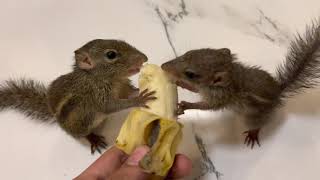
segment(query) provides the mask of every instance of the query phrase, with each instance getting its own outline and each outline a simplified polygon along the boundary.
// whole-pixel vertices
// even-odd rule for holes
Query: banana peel
[[[147,145],[152,147],[150,151],[140,162],[140,167],[141,167],[151,173],[153,173],[159,176],[166,176],[173,163],[175,155],[178,145],[182,138],[181,124],[174,121],[162,118],[157,115],[151,113],[143,110],[136,109],[131,111],[121,129],[118,137],[116,141],[117,147],[122,150],[128,154],[132,153],[136,147],[142,145]],[[154,131],[158,131],[158,133],[151,133]],[[153,137],[156,140],[152,140]]]
[[[150,108],[137,108],[132,110],[127,117],[127,118],[122,126],[116,141],[116,146],[127,154],[131,154],[137,146],[146,145],[150,146],[150,151],[140,162],[139,166],[148,172],[157,175],[154,177],[165,177],[172,166],[178,146],[182,139],[182,131],[183,125],[176,120],[177,89],[176,85],[172,83],[170,79],[160,67],[156,65],[148,64],[142,68],[139,78],[139,88],[141,91],[147,89],[151,91],[156,91],[155,97],[158,98],[154,101],[148,102],[147,104]]]

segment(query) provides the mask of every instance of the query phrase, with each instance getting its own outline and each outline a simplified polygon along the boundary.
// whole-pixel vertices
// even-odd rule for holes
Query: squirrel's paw
[[[180,115],[184,114],[184,111],[188,109],[189,109],[189,104],[191,103],[184,101],[180,101],[182,102],[178,103],[178,107],[176,113],[178,114],[176,115]]]
[[[149,91],[150,90],[146,89],[140,93],[138,97],[136,97],[136,101],[138,105],[138,106],[142,107],[149,108],[146,104],[149,100],[150,101],[158,99],[153,95],[157,92],[153,91],[149,92]]]
[[[245,139],[244,144],[248,145],[247,146],[251,145],[251,149],[253,148],[256,143],[259,147],[261,146],[259,140],[259,135],[260,129],[255,129],[253,130],[249,130],[244,132],[244,134],[247,134]]]
[[[92,133],[90,134],[86,137],[89,142],[90,142],[91,146],[91,154],[94,154],[96,150],[97,151],[101,154],[101,149],[104,149],[108,146],[106,142],[105,141],[103,136],[96,135]]]

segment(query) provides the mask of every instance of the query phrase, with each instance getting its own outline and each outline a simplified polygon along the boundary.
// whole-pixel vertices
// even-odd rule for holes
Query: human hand
[[[139,147],[129,156],[122,151],[115,147],[113,147],[107,151],[98,159],[83,172],[77,177],[73,180],[126,180],[128,179],[133,180],[147,180],[151,178],[151,174],[147,173],[141,168],[138,166],[139,162],[150,149],[146,146]],[[182,178],[187,176],[190,174],[192,166],[191,162],[185,155],[180,154],[176,155],[174,163],[166,179],[174,180]]]

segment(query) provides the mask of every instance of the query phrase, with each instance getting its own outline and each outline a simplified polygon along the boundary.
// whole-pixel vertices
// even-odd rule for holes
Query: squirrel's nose
[[[163,63],[161,66],[162,70],[167,71],[170,67],[170,60],[169,62]]]
[[[148,57],[144,54],[142,52],[142,56],[141,54],[143,62],[147,62],[148,61]]]
[[[142,53],[138,53],[140,54],[136,54],[134,57],[134,59],[138,60],[140,62],[141,61],[143,63],[148,61],[148,57],[144,54]]]

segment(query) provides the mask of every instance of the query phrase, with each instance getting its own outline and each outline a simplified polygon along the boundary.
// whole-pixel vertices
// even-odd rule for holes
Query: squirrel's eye
[[[189,70],[186,70],[184,73],[184,75],[189,79],[193,79],[201,77],[200,76],[193,72]]]
[[[110,50],[105,53],[105,57],[111,60],[115,59],[118,55],[118,53],[114,50]]]

